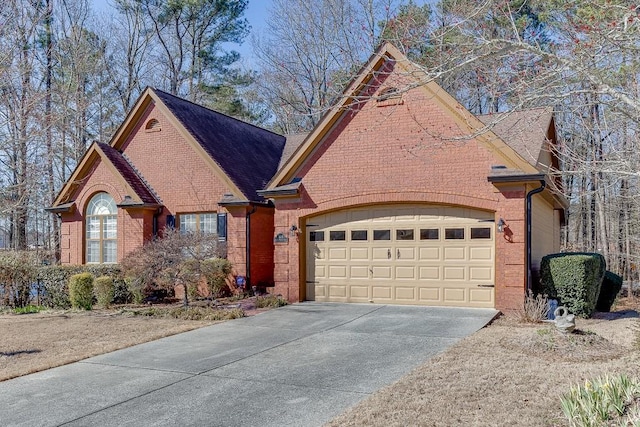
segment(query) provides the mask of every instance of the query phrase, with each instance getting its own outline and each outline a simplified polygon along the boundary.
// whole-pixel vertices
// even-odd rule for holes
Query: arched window
[[[98,193],[89,201],[86,214],[86,263],[115,263],[117,260],[117,208],[114,199],[106,193]]]

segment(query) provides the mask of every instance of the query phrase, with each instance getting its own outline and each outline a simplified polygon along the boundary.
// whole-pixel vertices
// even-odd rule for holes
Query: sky
[[[230,45],[229,48],[237,51],[240,53],[244,66],[248,68],[255,68],[251,43],[252,35],[259,35],[265,29],[268,10],[272,4],[272,0],[249,0],[245,16],[251,27],[251,32],[242,45]],[[91,0],[93,6],[96,11],[107,11],[111,8],[109,0]],[[421,5],[427,3],[433,3],[434,0],[418,0],[414,3]]]
[[[253,54],[250,40],[253,34],[259,34],[264,29],[267,16],[267,11],[271,4],[271,0],[249,0],[247,8],[245,12],[245,17],[248,21],[251,27],[251,34],[247,37],[241,46],[235,45],[229,46],[229,48],[238,51],[243,59],[243,63],[250,68],[253,64],[252,58]],[[91,0],[93,8],[96,12],[108,12],[111,8],[109,0]]]

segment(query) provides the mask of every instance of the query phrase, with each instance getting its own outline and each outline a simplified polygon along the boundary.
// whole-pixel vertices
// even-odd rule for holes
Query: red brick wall
[[[286,199],[276,200],[275,233],[287,231],[291,224],[303,226],[306,218],[332,210],[371,204],[413,202],[466,206],[495,212],[496,223],[502,216],[512,229],[511,242],[498,235],[496,246],[496,307],[500,309],[519,308],[523,297],[525,270],[524,192],[523,188],[511,189],[504,195],[486,180],[492,165],[504,163],[474,139],[457,139],[464,133],[452,119],[450,113],[422,88],[415,88],[403,94],[403,103],[381,107],[371,100],[346,113],[294,175],[302,178],[304,190],[300,198],[292,201]],[[304,259],[304,237],[274,246],[276,291],[292,301],[302,300],[304,296],[304,267],[299,265],[300,256]],[[404,87],[403,77],[393,75],[379,87],[396,86]]]
[[[121,148],[159,197],[164,209],[158,217],[158,229],[162,230],[166,225],[167,215],[197,212],[227,212],[217,204],[230,189],[226,182],[218,176],[155,105],[151,104],[144,113],[133,131]],[[84,214],[87,202],[97,192],[104,191],[110,194],[118,204],[128,194],[126,187],[114,174],[114,170],[98,160],[89,175],[70,199],[76,201],[77,210],[72,214],[64,214],[62,229],[62,262],[68,264],[84,264]],[[125,211],[118,208],[118,261],[122,260],[130,251],[140,246],[152,237],[154,211]],[[232,262],[236,274],[245,275],[245,221],[246,207],[231,209],[228,215],[228,258]],[[144,129],[147,122],[152,119],[159,120],[161,130],[148,132]],[[256,261],[262,278],[269,279],[264,270],[268,268],[268,262]],[[264,227],[260,227],[255,234],[259,236]],[[259,257],[265,258],[264,250]]]
[[[256,286],[273,284],[274,264],[274,209],[269,207],[257,207],[256,211],[250,215],[250,235],[251,239],[250,246],[250,275],[251,285]]]

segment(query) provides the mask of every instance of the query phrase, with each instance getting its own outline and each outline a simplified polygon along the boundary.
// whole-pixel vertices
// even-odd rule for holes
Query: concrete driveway
[[[0,383],[0,425],[53,426],[62,425],[85,426],[171,426],[314,426],[321,425],[382,387],[398,379],[431,357],[484,326],[495,316],[496,310],[348,304],[326,304],[309,302],[284,307],[254,316],[207,327]]]

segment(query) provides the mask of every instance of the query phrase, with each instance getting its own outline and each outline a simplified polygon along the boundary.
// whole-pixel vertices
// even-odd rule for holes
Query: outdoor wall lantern
[[[500,218],[497,224],[497,230],[499,233],[503,233],[506,225],[505,220],[504,222],[503,218]]]
[[[290,229],[289,229],[291,238],[292,237],[295,237],[299,232],[298,227],[295,225],[291,225]]]

